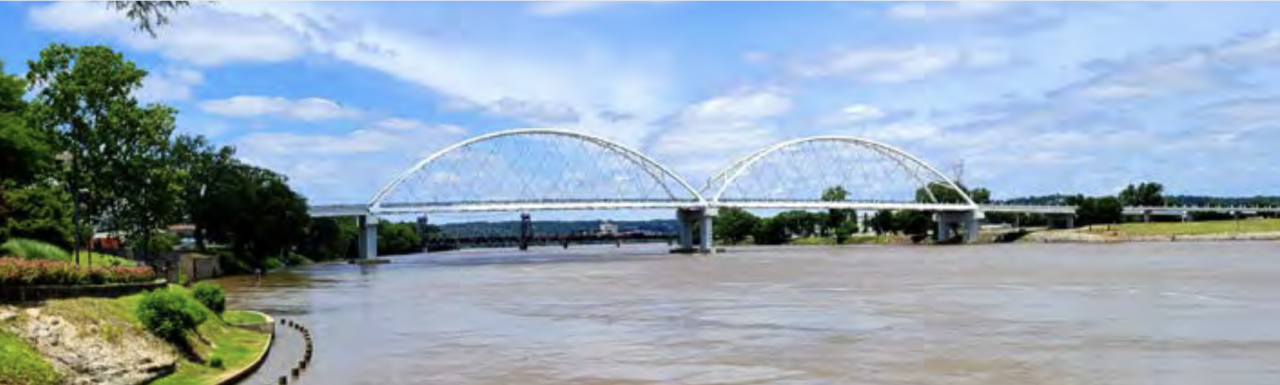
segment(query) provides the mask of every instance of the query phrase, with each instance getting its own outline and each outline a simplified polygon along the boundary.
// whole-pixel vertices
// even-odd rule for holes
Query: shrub
[[[216,356],[212,356],[209,360],[209,366],[214,368],[218,368],[220,369],[224,367],[224,364],[221,358],[221,357]]]
[[[163,289],[153,291],[144,295],[139,302],[135,311],[136,316],[151,333],[165,340],[175,343],[184,343],[185,332],[193,330],[206,319],[204,311],[193,301],[188,297],[176,291]]]
[[[66,251],[55,245],[35,240],[15,238],[6,242],[0,246],[0,254],[9,254],[27,259],[48,260],[69,260],[71,257]]]
[[[0,258],[0,285],[70,285],[120,283],[140,283],[154,281],[157,277],[150,267],[78,267],[71,263],[62,261],[26,260],[15,258]]]
[[[196,285],[193,290],[193,297],[200,303],[210,310],[217,314],[222,314],[225,309],[225,290],[215,283],[203,282]]]

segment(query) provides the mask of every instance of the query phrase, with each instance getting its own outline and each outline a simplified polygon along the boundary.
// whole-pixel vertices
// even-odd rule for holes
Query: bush
[[[13,258],[0,258],[0,285],[74,285],[124,283],[141,283],[154,281],[157,277],[150,267],[78,267],[71,263],[62,261],[28,260]]]
[[[177,291],[160,289],[145,294],[138,303],[135,314],[149,332],[167,341],[174,343],[185,343],[185,332],[193,330],[206,320],[206,315],[199,305],[186,296]]]
[[[218,368],[220,369],[224,367],[224,364],[221,358],[221,357],[216,356],[212,356],[209,360],[209,366],[214,368]]]
[[[71,257],[66,251],[55,245],[35,240],[15,238],[6,242],[0,246],[0,254],[9,254],[27,259],[50,260],[69,260]]]
[[[224,289],[217,284],[206,282],[196,284],[193,290],[193,297],[200,303],[210,310],[217,314],[223,314],[226,302]]]

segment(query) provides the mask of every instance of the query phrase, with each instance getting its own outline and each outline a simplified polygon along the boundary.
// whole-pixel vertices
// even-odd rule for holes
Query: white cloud
[[[827,125],[854,125],[877,121],[887,118],[889,114],[883,110],[874,106],[863,104],[853,104],[842,108],[836,113],[821,119],[819,123]]]
[[[166,57],[197,65],[215,65],[233,62],[277,62],[297,58],[306,52],[307,37],[275,18],[265,15],[236,12],[238,4],[200,4],[179,11],[170,16],[170,21],[155,38],[133,30],[133,24],[120,13],[107,9],[104,3],[90,2],[61,2],[32,8],[28,16],[35,27],[44,30],[109,36],[132,48],[147,51],[155,51]]]
[[[573,108],[563,104],[551,102],[542,102],[523,100],[512,98],[503,98],[486,105],[486,110],[492,113],[538,124],[549,124],[553,125],[577,123],[580,119],[578,112]]]
[[[686,108],[678,117],[681,124],[693,126],[724,124],[735,124],[745,122],[750,122],[780,116],[792,110],[792,102],[790,97],[780,92],[765,90],[759,91],[740,92],[730,95],[710,99]]]
[[[193,89],[204,81],[203,73],[190,69],[168,68],[162,71],[149,73],[140,89],[136,91],[135,96],[143,102],[161,102],[190,100],[193,94]]]
[[[698,185],[716,169],[751,151],[776,142],[781,139],[775,120],[790,112],[793,107],[791,96],[776,90],[755,90],[737,92],[697,103],[686,108],[672,119],[674,126],[667,131],[656,135],[648,149],[660,161],[677,168],[689,178],[690,183]]]
[[[317,121],[353,117],[361,114],[358,110],[344,107],[333,101],[321,98],[307,98],[296,100],[291,100],[281,97],[242,95],[226,99],[205,101],[200,103],[200,109],[210,113],[232,117],[248,117],[273,116],[306,121]]]
[[[1212,104],[1201,108],[1194,112],[1193,116],[1199,118],[1207,125],[1215,127],[1231,126],[1240,127],[1246,127],[1266,123],[1280,123],[1280,97],[1260,97],[1256,98],[1249,98],[1235,99]]]
[[[1018,4],[1010,2],[976,1],[957,1],[955,2],[916,2],[896,4],[889,8],[888,15],[896,19],[922,21],[975,20],[1005,14],[1015,9]]]
[[[865,48],[840,50],[820,60],[795,66],[792,71],[803,77],[819,78],[828,77],[845,77],[860,81],[874,83],[900,83],[920,80],[952,71],[986,69],[1002,66],[1010,62],[1010,54],[1002,48],[992,46],[986,47],[950,47],[916,46],[903,48]]]
[[[541,1],[530,4],[529,11],[532,15],[551,17],[569,16],[586,13],[610,6],[619,4],[621,2],[603,1]]]

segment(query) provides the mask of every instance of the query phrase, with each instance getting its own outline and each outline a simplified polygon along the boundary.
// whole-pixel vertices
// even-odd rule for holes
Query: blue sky
[[[718,3],[662,2],[612,3],[263,3],[230,1],[199,5],[176,14],[156,39],[132,31],[129,23],[99,3],[0,3],[0,57],[9,73],[18,72],[48,43],[107,44],[153,73],[138,97],[180,108],[180,129],[236,146],[244,160],[283,172],[314,203],[363,202],[404,167],[444,146],[477,134],[518,127],[555,126],[593,133],[625,143],[672,167],[695,185],[735,158],[776,141],[819,134],[859,135],[901,147],[945,170],[963,161],[965,183],[990,187],[998,197],[1065,192],[1109,194],[1134,181],[1161,180],[1170,193],[1234,195],[1280,194],[1280,87],[1280,3]]]

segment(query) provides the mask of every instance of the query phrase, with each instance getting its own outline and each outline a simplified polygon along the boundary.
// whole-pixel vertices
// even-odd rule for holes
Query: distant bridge
[[[950,239],[955,230],[966,240],[975,240],[984,212],[1030,213],[1073,217],[1075,206],[978,205],[956,183],[919,158],[884,143],[848,136],[820,136],[791,140],[763,148],[727,166],[697,190],[670,169],[637,151],[600,137],[557,129],[518,129],[481,135],[444,148],[412,165],[381,188],[367,204],[312,205],[309,212],[316,217],[356,216],[360,224],[359,249],[362,257],[376,256],[376,221],[381,216],[489,212],[522,212],[522,240],[532,237],[530,212],[545,210],[674,210],[682,228],[679,234],[681,248],[693,250],[694,227],[702,228],[700,252],[712,252],[713,219],[721,208],[782,209],[910,210],[932,213],[938,225],[934,235],[940,240]],[[1214,211],[1222,208],[1126,207],[1126,214],[1159,215],[1168,212]],[[1275,208],[1252,208],[1258,212]]]

